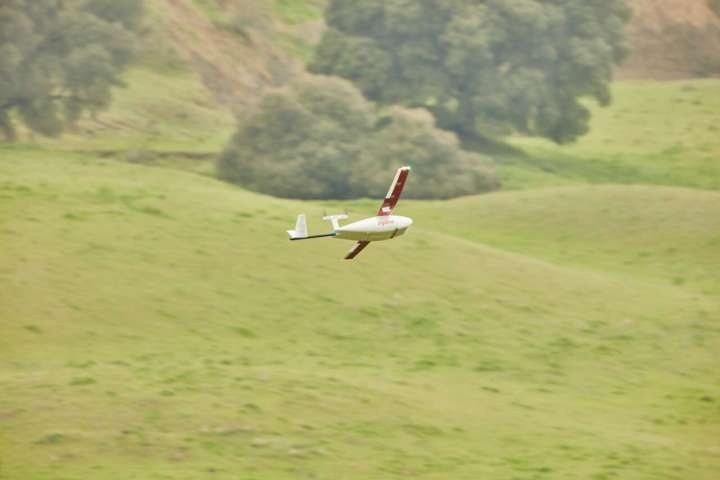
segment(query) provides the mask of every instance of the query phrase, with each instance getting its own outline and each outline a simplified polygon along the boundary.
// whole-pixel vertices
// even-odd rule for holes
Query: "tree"
[[[122,85],[119,76],[131,60],[134,48],[134,34],[138,29],[143,11],[142,0],[124,0],[120,2],[108,0],[4,0],[0,6],[0,128],[7,138],[12,138],[15,132],[13,121],[20,121],[33,131],[46,135],[56,135],[87,111],[98,111],[108,106],[112,96],[111,87]]]
[[[266,95],[255,112],[241,125],[219,160],[219,173],[222,178],[254,190],[282,197],[309,198],[347,198],[349,190],[348,182],[351,160],[357,156],[363,139],[372,130],[373,114],[371,106],[349,82],[338,79],[313,77],[304,79],[286,88]]]
[[[626,56],[623,27],[630,14],[623,0],[452,0],[441,2],[434,0],[331,0],[326,11],[327,30],[309,67],[312,72],[343,77],[352,81],[374,102],[426,108],[434,114],[440,127],[454,131],[465,138],[502,136],[515,132],[546,137],[560,143],[573,141],[588,130],[589,111],[578,100],[589,96],[605,106],[610,100],[609,84],[613,67]]]
[[[242,123],[219,159],[218,170],[220,177],[253,190],[282,197],[313,199],[342,199],[368,196],[381,198],[386,192],[390,175],[399,165],[414,164],[413,181],[406,193],[409,198],[443,198],[486,191],[497,187],[493,169],[484,158],[461,150],[456,137],[451,133],[436,129],[431,115],[425,111],[395,108],[379,115],[376,110],[350,82],[334,77],[313,76],[301,79],[283,89],[267,94],[253,113]]]
[[[478,154],[462,150],[455,134],[436,128],[434,118],[427,110],[394,107],[379,117],[375,131],[358,157],[352,164],[350,181],[352,190],[373,198],[384,197],[388,187],[388,173],[401,165],[413,165],[413,180],[406,193],[408,198],[444,199],[490,191],[498,188],[499,184],[491,161]]]

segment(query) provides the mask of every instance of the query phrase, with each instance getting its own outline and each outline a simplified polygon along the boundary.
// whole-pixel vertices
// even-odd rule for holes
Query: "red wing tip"
[[[344,258],[346,260],[351,260],[361,252],[370,242],[368,241],[358,241],[348,253]]]

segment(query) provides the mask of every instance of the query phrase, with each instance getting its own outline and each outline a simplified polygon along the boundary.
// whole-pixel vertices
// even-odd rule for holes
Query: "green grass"
[[[70,479],[183,478],[254,479],[341,478],[506,479],[716,479],[719,475],[717,352],[720,345],[718,278],[718,193],[659,187],[576,187],[496,194],[447,202],[401,202],[398,212],[417,220],[406,237],[370,246],[354,263],[339,260],[351,244],[331,239],[289,243],[284,234],[298,212],[308,212],[311,232],[326,228],[318,219],[326,207],[348,208],[355,218],[373,213],[377,201],[318,204],[280,200],[253,194],[201,176],[158,167],[128,164],[90,154],[19,145],[0,148],[0,439],[2,479]]]
[[[204,86],[196,73],[176,66],[169,66],[164,68],[137,67],[129,71],[124,79],[128,87],[116,89],[114,103],[109,111],[99,113],[96,119],[85,118],[76,130],[58,139],[37,139],[38,144],[53,150],[123,152],[145,150],[164,152],[214,153],[222,148],[235,127],[235,121],[230,113],[219,106],[216,100]]]
[[[597,186],[541,189],[504,193],[481,197],[471,197],[436,203],[433,208],[424,208],[422,222],[445,225],[445,232],[455,236],[572,267],[589,268],[662,282],[667,285],[680,283],[711,295],[720,295],[720,274],[707,266],[720,264],[720,193],[688,189],[635,186]]]
[[[613,88],[614,103],[608,108],[592,107],[591,132],[573,145],[559,146],[540,139],[516,138],[511,143],[527,152],[527,156],[510,156],[503,159],[499,170],[505,187],[511,189],[586,183],[599,183],[648,184],[695,187],[716,190],[720,187],[720,81],[714,79],[671,82],[617,82]]]
[[[275,37],[275,44],[280,48],[289,53],[289,54],[303,63],[306,64],[311,60],[314,52],[314,46],[309,43],[304,39],[296,34],[292,33],[279,32]]]
[[[0,146],[5,151],[26,151],[30,155],[41,157],[62,156],[67,153],[83,153],[135,163],[173,168],[206,175],[215,175],[215,159],[236,127],[236,122],[231,113],[220,106],[195,73],[175,61],[166,60],[150,66],[142,63],[125,74],[126,87],[115,89],[113,106],[107,111],[98,113],[94,118],[86,117],[75,127],[59,138],[47,138],[32,136],[21,129],[21,142]]]
[[[215,0],[192,0],[192,4],[201,11],[203,15],[215,24],[221,24],[227,21],[226,15],[221,7],[217,4]]]
[[[60,139],[29,139],[0,146],[0,479],[354,479],[715,479],[720,477],[718,354],[720,350],[720,193],[658,184],[718,189],[720,82],[716,80],[652,83],[620,82],[611,108],[594,110],[591,134],[565,148],[531,138],[511,141],[525,153],[500,157],[500,176],[508,192],[441,202],[402,201],[397,213],[415,218],[415,225],[402,239],[371,245],[354,263],[340,260],[351,244],[331,239],[289,243],[284,234],[299,212],[308,212],[311,232],[325,231],[322,212],[349,210],[354,219],[375,213],[379,201],[295,202],[255,194],[212,180],[212,161],[235,129],[235,122],[187,65],[166,52],[150,49],[128,74],[112,108]],[[279,21],[295,25],[319,18],[322,2],[276,1],[271,6]],[[309,47],[282,33],[280,45],[305,59]],[[214,2],[196,0],[195,5],[219,25],[224,19]]]
[[[289,24],[296,24],[309,21],[322,20],[325,1],[321,0],[273,0],[273,9],[277,18]]]

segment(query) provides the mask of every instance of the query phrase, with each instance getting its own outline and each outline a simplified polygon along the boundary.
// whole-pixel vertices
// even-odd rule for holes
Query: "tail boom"
[[[294,230],[288,230],[287,232],[291,241],[303,240],[327,237],[333,237],[337,235],[334,231],[326,234],[308,235],[308,233],[305,214],[300,214],[297,218],[296,225]]]
[[[293,241],[305,240],[321,238],[328,237],[335,237],[336,233],[334,232],[330,232],[332,233],[313,235],[311,235],[303,237],[294,237],[290,234],[290,240]],[[288,231],[289,234],[292,231]]]

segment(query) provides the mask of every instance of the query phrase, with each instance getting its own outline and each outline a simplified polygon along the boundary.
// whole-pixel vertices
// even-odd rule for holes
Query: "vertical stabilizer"
[[[410,166],[406,166],[398,169],[380,209],[377,214],[377,216],[387,216],[391,215],[394,209],[397,204],[404,187],[409,174],[411,170]]]
[[[305,214],[300,214],[297,218],[296,225],[294,230],[288,230],[287,232],[291,239],[307,238],[308,236]]]

